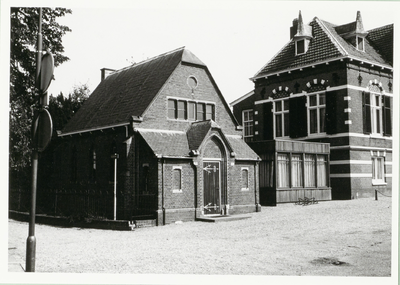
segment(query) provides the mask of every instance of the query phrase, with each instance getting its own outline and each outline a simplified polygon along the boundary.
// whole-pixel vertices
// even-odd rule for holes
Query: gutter
[[[127,122],[119,124],[107,126],[94,128],[83,130],[70,132],[64,133],[59,134],[58,137],[69,136],[75,135],[76,134],[80,134],[97,131],[101,131],[106,129],[110,129],[123,126],[127,126],[131,124],[129,123],[125,123]]]
[[[343,61],[345,59],[350,59],[350,61],[355,60],[359,61],[362,63],[370,64],[372,66],[370,67],[376,66],[380,67],[383,69],[387,69],[393,72],[393,67],[390,66],[372,62],[367,60],[363,60],[356,57],[350,56],[340,56],[342,57],[337,57],[333,59],[317,62],[316,62],[312,64],[304,65],[292,68],[282,70],[278,72],[273,72],[265,74],[264,74],[260,76],[249,78],[249,80],[253,81],[253,82],[261,78],[266,78],[270,76],[278,75],[285,73],[291,73],[292,71],[301,70],[304,68],[312,67],[323,64],[329,65],[330,62],[333,62],[339,60]]]

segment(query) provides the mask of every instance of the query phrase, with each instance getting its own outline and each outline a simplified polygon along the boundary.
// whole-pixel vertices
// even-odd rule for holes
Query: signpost
[[[112,155],[111,154],[111,158],[115,159],[114,160],[114,220],[116,220],[116,216],[117,202],[117,160],[119,157],[120,156],[116,153]]]
[[[51,117],[49,113],[45,108],[48,104],[47,90],[53,78],[54,64],[54,57],[49,52],[42,57],[42,8],[39,8],[39,24],[37,44],[36,71],[36,87],[38,88],[39,98],[39,109],[34,118],[32,125],[32,175],[31,198],[31,203],[29,225],[29,235],[27,239],[26,258],[26,272],[35,272],[36,250],[35,224],[36,206],[37,179],[38,163],[38,153],[44,151],[51,139],[53,128]]]

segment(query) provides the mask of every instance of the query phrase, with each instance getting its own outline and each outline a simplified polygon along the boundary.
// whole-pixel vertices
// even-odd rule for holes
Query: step
[[[251,216],[247,215],[219,215],[217,216],[202,216],[198,218],[196,218],[197,221],[208,222],[216,223],[217,222],[224,222],[240,220],[251,218]]]

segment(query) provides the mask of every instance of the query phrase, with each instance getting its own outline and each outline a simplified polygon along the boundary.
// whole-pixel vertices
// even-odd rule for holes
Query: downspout
[[[162,211],[163,223],[161,224],[165,225],[165,199],[164,195],[165,197],[164,184],[164,160],[165,159],[161,158],[161,162],[162,178],[161,176],[162,182]]]
[[[258,167],[259,163],[258,160],[254,165],[254,184],[255,198],[255,202],[256,212],[260,212],[261,211],[261,207],[259,203],[259,192],[257,196],[257,187],[258,183],[257,179],[258,175],[257,176],[258,171]]]

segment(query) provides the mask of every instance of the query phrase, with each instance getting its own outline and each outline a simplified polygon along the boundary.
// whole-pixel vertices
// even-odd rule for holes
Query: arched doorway
[[[203,201],[204,215],[218,215],[225,212],[226,200],[226,153],[225,148],[220,139],[216,136],[212,136],[205,145],[203,155],[203,163],[202,167],[203,177]]]

